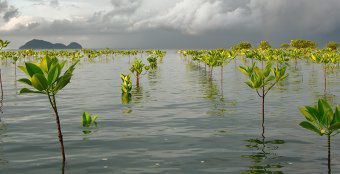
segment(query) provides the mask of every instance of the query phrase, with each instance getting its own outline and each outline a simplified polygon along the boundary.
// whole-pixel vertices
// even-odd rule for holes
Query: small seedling
[[[64,165],[66,159],[65,156],[63,140],[63,135],[62,135],[60,119],[57,107],[56,99],[55,97],[57,93],[70,83],[71,77],[73,76],[73,72],[78,61],[77,61],[66,70],[63,75],[61,75],[63,69],[66,62],[64,61],[60,62],[57,58],[51,58],[47,56],[42,59],[40,63],[28,62],[25,63],[25,66],[18,66],[20,70],[21,70],[26,74],[28,78],[24,78],[17,80],[20,82],[29,86],[35,90],[24,88],[20,89],[20,94],[34,93],[47,95],[56,117],[56,125],[57,123],[59,141],[61,146],[62,160]]]
[[[245,67],[241,66],[240,67],[240,71],[244,74],[248,76],[249,80],[245,82],[251,89],[254,89],[262,100],[262,128],[264,125],[264,116],[265,98],[267,94],[278,82],[282,81],[287,78],[288,74],[286,72],[286,66],[272,68],[272,64],[268,63],[265,68],[260,68],[256,66],[256,63],[253,63],[252,66]],[[264,130],[263,133],[264,135]]]
[[[331,136],[335,136],[336,134],[340,133],[340,105],[336,105],[335,111],[333,111],[332,107],[327,101],[323,99],[319,99],[317,105],[315,106],[305,106],[300,108],[300,111],[306,119],[308,121],[304,121],[300,123],[300,126],[306,129],[314,132],[321,136],[326,135],[328,139],[328,173],[331,173],[331,158],[330,154],[331,148]]]
[[[136,77],[136,86],[139,87],[140,82],[140,78],[142,71],[143,73],[144,67],[147,71],[149,68],[148,66],[144,66],[146,65],[142,62],[143,61],[139,59],[135,59],[131,67],[130,66],[130,70]]]
[[[3,103],[4,97],[3,88],[2,81],[2,77],[1,68],[0,70],[0,88],[1,92],[0,107],[0,112],[2,112]],[[0,39],[0,51],[4,48],[8,46],[10,42],[8,41],[4,41]],[[1,118],[0,120],[1,122]]]
[[[157,58],[152,56],[151,56],[147,58],[147,60],[149,63],[150,70],[151,69],[156,69],[157,67]]]
[[[120,76],[122,81],[121,88],[122,94],[130,94],[132,89],[132,81],[130,75],[126,75],[122,74]]]
[[[84,112],[82,116],[82,123],[83,127],[90,127],[93,123],[93,125],[97,126],[97,122],[96,121],[98,117],[98,115],[95,115],[91,116],[91,114],[87,112]]]

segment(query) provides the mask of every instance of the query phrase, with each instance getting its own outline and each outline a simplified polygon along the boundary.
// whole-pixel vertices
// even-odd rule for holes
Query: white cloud
[[[51,0],[50,2],[50,6],[54,8],[59,8],[60,6],[59,1],[57,0]]]
[[[69,35],[83,37],[87,35],[97,36],[102,35],[120,36],[131,35],[138,35],[143,38],[142,34],[155,31],[176,33],[190,37],[200,37],[208,35],[215,38],[215,33],[224,33],[229,36],[232,32],[233,37],[238,38],[251,35],[258,40],[270,38],[274,40],[292,37],[318,37],[333,33],[335,40],[339,38],[340,21],[338,16],[340,16],[340,0],[300,0],[296,1],[286,0],[170,0],[115,0],[97,1],[85,0],[80,2],[73,0],[34,0],[34,3],[43,2],[38,5],[33,7],[24,5],[25,9],[19,8],[23,16],[14,16],[6,22],[4,19],[0,19],[0,35],[17,35],[28,36],[32,35],[47,36],[56,35],[61,38],[68,38],[60,36]],[[0,9],[6,7],[7,10],[9,5],[6,1],[0,1]],[[96,8],[98,3],[101,8]],[[52,3],[55,8],[51,7]],[[0,12],[1,18],[3,13]]]
[[[39,26],[48,27],[58,24],[62,25],[63,21],[69,26],[71,30],[79,26],[90,27],[83,30],[91,33],[91,29],[95,32],[133,32],[141,30],[156,29],[168,29],[177,30],[183,33],[192,34],[200,34],[209,31],[239,28],[259,29],[266,26],[265,30],[293,30],[305,32],[308,28],[308,32],[326,32],[333,29],[338,26],[340,22],[337,18],[340,14],[337,9],[340,8],[340,1],[334,0],[328,0],[328,3],[321,3],[316,0],[301,0],[292,2],[288,0],[251,0],[239,2],[235,7],[236,1],[212,0],[176,0],[172,1],[138,0],[111,0],[111,10],[98,12],[92,15],[82,16],[66,17],[59,19],[44,17],[45,21],[41,21],[47,23]],[[16,18],[6,24],[6,31],[19,29],[13,25],[28,26],[34,20],[25,16],[25,20],[22,18]],[[50,4],[56,7],[60,5],[58,0],[52,0]],[[150,6],[151,1],[155,6]],[[53,28],[51,28],[50,32],[54,32]],[[160,8],[154,8],[158,6],[163,6]],[[328,14],[323,12],[328,10]],[[43,17],[34,17],[38,19]],[[25,30],[25,27],[20,29]],[[65,32],[67,33],[67,27]]]
[[[156,28],[161,27],[174,29],[183,31],[183,32],[191,34],[198,34],[205,31],[209,30],[232,27],[239,25],[239,27],[244,27],[247,23],[245,22],[252,22],[247,19],[249,17],[248,10],[243,7],[239,7],[235,9],[231,10],[226,10],[223,5],[223,1],[219,0],[212,1],[210,0],[182,0],[174,5],[174,7],[170,8],[166,11],[162,13],[153,15],[151,18],[141,20],[136,22],[130,29],[134,29],[136,30],[144,28]]]
[[[39,24],[38,20],[32,17],[28,16],[18,16],[20,17],[15,17],[10,19],[8,22],[1,26],[0,27],[0,31],[9,32],[7,31],[17,30],[21,28],[23,28],[30,29],[38,24]]]

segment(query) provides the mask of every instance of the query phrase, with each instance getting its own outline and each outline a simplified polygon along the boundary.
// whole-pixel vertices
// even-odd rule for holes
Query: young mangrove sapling
[[[66,159],[65,156],[62,131],[61,130],[61,125],[56,100],[56,94],[61,90],[68,84],[69,84],[74,71],[76,64],[80,61],[77,61],[70,66],[61,76],[62,71],[66,62],[64,61],[60,61],[56,58],[51,58],[47,56],[42,59],[40,63],[28,62],[25,63],[25,66],[18,66],[18,68],[26,74],[28,78],[24,78],[17,80],[20,82],[25,84],[29,86],[34,89],[23,88],[20,90],[20,94],[34,93],[47,95],[47,96],[55,114],[59,140],[61,148],[62,157],[63,165]]]

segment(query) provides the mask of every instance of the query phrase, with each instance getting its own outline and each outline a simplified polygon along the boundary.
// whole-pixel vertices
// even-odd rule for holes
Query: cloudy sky
[[[228,47],[242,40],[247,40],[257,45],[260,40],[267,40],[275,46],[295,38],[312,39],[317,41],[322,47],[328,40],[340,41],[340,0],[0,0],[0,38],[12,41],[10,48],[17,48],[29,40],[35,38],[55,42],[68,43],[75,40],[87,48],[205,48]]]

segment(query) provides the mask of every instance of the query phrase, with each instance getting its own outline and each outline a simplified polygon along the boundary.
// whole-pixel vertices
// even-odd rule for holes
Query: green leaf
[[[269,82],[275,79],[275,77],[273,76],[269,76],[266,80],[266,82]]]
[[[31,77],[35,74],[43,74],[43,72],[40,68],[40,67],[33,63],[28,62],[24,64],[26,65],[26,69],[30,77]]]
[[[22,94],[26,94],[33,93],[46,94],[44,92],[36,91],[31,90],[27,88],[22,88],[19,92],[20,96]]]
[[[50,85],[52,84],[57,80],[60,73],[59,74],[59,70],[58,66],[53,66],[48,72],[48,84]]]
[[[98,117],[98,115],[94,115],[92,119],[93,122],[97,122],[96,121]]]
[[[57,81],[55,88],[53,90],[54,93],[56,93],[60,90],[64,88],[69,82],[70,84],[70,82],[72,75],[73,74],[68,74],[61,76]]]
[[[333,110],[331,106],[326,100],[320,99],[319,101],[321,102],[323,107],[324,113],[323,117],[324,117],[325,122],[328,128],[328,124],[329,126],[333,120],[334,116]]]
[[[325,102],[321,102],[324,100],[322,99],[320,99],[319,98],[317,107],[318,113],[321,117],[322,116],[324,115],[324,110],[323,105],[324,107],[323,103]]]
[[[269,76],[270,72],[271,72],[272,64],[270,63],[269,62],[266,66],[264,74],[265,77]]]
[[[28,76],[31,77],[29,73],[28,74],[27,70],[25,66],[18,66],[18,68]]]
[[[32,84],[30,80],[26,78],[21,78],[23,79],[19,79],[18,82],[20,82],[24,84],[28,84],[26,85],[32,86]]]
[[[66,63],[66,61],[62,61],[60,62],[59,63],[59,72],[61,72],[61,71],[64,67],[64,66]],[[75,62],[77,63],[80,61],[78,60]]]
[[[92,119],[91,121],[91,116],[88,112],[84,112],[83,115],[82,119],[83,117],[82,122],[84,127],[89,127],[91,125]]]
[[[318,128],[317,128],[312,124],[310,122],[304,121],[299,124],[299,125],[304,128],[308,130],[312,131],[320,135],[321,137],[323,135]]]
[[[316,107],[306,106],[305,107],[309,113],[310,114],[316,119],[315,122],[312,123],[318,123],[318,124],[322,123],[322,118],[323,120],[322,116],[320,116],[318,111]]]
[[[34,74],[32,78],[31,77],[32,86],[38,90],[39,91],[43,91],[47,89],[48,88],[48,84],[46,78],[45,79],[44,75],[40,74]]]
[[[86,119],[86,112],[84,112],[82,118],[82,123],[85,128],[87,124]]]
[[[120,74],[120,77],[123,82],[125,79],[125,78],[124,74]]]
[[[246,75],[249,76],[249,74],[246,68],[242,66],[239,66],[239,68],[240,72],[241,72]]]
[[[42,59],[40,65],[39,65],[42,70],[46,73],[48,72],[49,66],[48,68],[48,63],[49,63],[47,59],[49,58],[46,57]]]
[[[244,82],[251,88],[254,89],[254,87],[251,81],[246,81],[248,82]]]
[[[334,115],[335,115],[334,118],[335,116],[334,120],[337,122],[340,122],[340,105],[337,105],[336,108]]]
[[[307,120],[313,123],[317,123],[317,118],[315,117],[315,113],[312,111],[307,109],[308,106],[304,107],[300,107],[299,109],[301,113],[302,113]]]
[[[330,126],[330,128],[329,128],[331,132],[333,132],[340,129],[340,122],[338,122]]]

